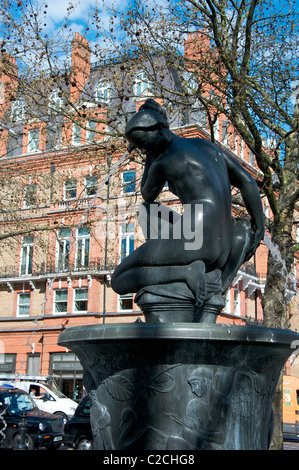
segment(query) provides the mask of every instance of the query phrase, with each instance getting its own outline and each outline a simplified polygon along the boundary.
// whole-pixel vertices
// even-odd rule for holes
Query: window
[[[193,93],[197,91],[199,85],[198,83],[198,79],[196,75],[192,73],[188,73],[187,77],[186,78],[187,89],[189,93]]]
[[[12,121],[17,122],[21,121],[24,119],[25,109],[25,104],[22,100],[18,100],[14,102],[12,106],[12,110],[11,117]]]
[[[132,310],[133,308],[133,294],[129,293],[130,294],[119,295],[119,311],[128,310]]]
[[[98,185],[98,177],[96,176],[90,176],[85,179],[85,197],[88,197],[93,196],[97,193]]]
[[[240,138],[240,157],[243,158],[244,158],[244,142],[242,138]]]
[[[121,226],[121,231],[120,252],[120,258],[122,262],[128,255],[134,251],[134,232],[135,228],[133,223],[131,224]]]
[[[73,126],[72,141],[73,145],[77,145],[81,144],[81,133],[82,129],[80,125],[74,123]]]
[[[25,187],[24,204],[24,208],[28,208],[32,207],[36,205],[37,185],[35,184],[30,184]]]
[[[8,136],[7,145],[7,154],[12,157],[15,156],[20,155],[22,154],[23,140],[23,133],[21,133],[9,132]]]
[[[223,120],[222,123],[222,142],[225,146],[229,146],[229,134],[228,129],[229,125],[227,120]]]
[[[240,291],[237,289],[235,289],[234,292],[234,313],[237,315],[241,314],[240,313]]]
[[[86,136],[86,140],[89,142],[93,142],[95,139],[95,134],[96,122],[94,121],[88,121],[87,126]]]
[[[17,315],[20,316],[28,316],[30,311],[30,293],[22,293],[18,294],[18,308]]]
[[[122,189],[124,194],[130,194],[135,192],[136,172],[133,170],[129,171],[127,171],[122,173]]]
[[[80,289],[75,289],[75,293],[74,300],[75,298],[74,305],[74,311],[77,312],[87,311],[88,291],[88,289],[86,288],[78,288]]]
[[[69,266],[69,262],[70,240],[70,229],[63,229],[59,231],[58,236],[57,245],[56,264],[56,268],[59,270],[67,270]]]
[[[235,131],[234,138],[234,149],[235,153],[238,153],[238,135]]]
[[[219,116],[217,115],[215,122],[213,124],[213,128],[214,136],[215,140],[219,140]]]
[[[34,129],[29,130],[28,135],[28,152],[37,152],[39,149],[39,136],[40,132],[39,129],[36,128]]]
[[[89,265],[89,261],[90,241],[90,229],[87,227],[82,227],[78,229],[77,239],[76,260],[76,266],[77,268],[86,267]]]
[[[32,273],[32,269],[33,251],[34,239],[32,235],[29,235],[23,239],[21,251],[21,260],[20,271],[20,275],[30,274]]]
[[[76,199],[77,184],[77,180],[74,178],[73,178],[66,180],[64,183],[64,200]]]
[[[97,87],[96,90],[95,97],[97,102],[100,102],[105,104],[109,104],[110,98],[110,88],[108,83],[106,82],[100,82]]]
[[[67,311],[67,300],[68,290],[66,289],[57,289],[56,291],[55,289],[54,300],[54,313],[66,313]]]
[[[230,312],[231,308],[230,307],[230,289],[228,289],[225,296],[225,304],[224,311],[226,312]]]
[[[148,78],[146,72],[142,71],[138,73],[135,79],[135,95],[140,95],[148,88],[149,84]]]
[[[40,369],[40,354],[28,354],[27,361],[27,374],[30,375],[39,375]]]
[[[49,100],[49,112],[52,113],[58,112],[61,110],[63,103],[62,97],[62,93],[56,90],[50,95]]]
[[[46,150],[49,151],[54,150],[57,146],[61,145],[62,137],[62,130],[60,126],[54,125],[49,124],[47,127],[46,140]]]

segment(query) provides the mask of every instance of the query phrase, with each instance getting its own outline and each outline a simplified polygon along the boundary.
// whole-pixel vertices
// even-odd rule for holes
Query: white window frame
[[[67,201],[76,199],[77,193],[77,179],[75,178],[70,178],[64,181],[63,196],[64,201]],[[67,197],[67,191],[71,191],[74,190],[75,188],[75,196],[69,197]],[[67,186],[69,183],[71,187],[67,188]],[[73,187],[71,184],[73,181]]]
[[[213,125],[214,137],[215,140],[219,141],[219,116],[218,114],[215,122]]]
[[[34,240],[33,236],[29,238],[33,239],[27,242],[25,238],[23,238],[21,249],[20,258],[20,269],[19,271],[20,275],[25,275],[32,274],[33,268],[33,258]],[[25,260],[25,264],[23,264],[23,260]],[[23,269],[24,267],[24,273],[23,271],[22,273]]]
[[[80,229],[81,228],[77,229],[76,244],[75,268],[78,269],[86,268],[89,266],[90,254],[90,232],[85,234],[80,234]],[[86,247],[88,247],[88,258],[86,261],[85,257],[86,251]],[[79,260],[79,254],[80,244],[81,246],[81,255]],[[86,227],[82,227],[82,229],[84,228]]]
[[[240,156],[243,160],[244,158],[244,142],[241,136],[240,139]]]
[[[69,264],[70,244],[70,237],[71,235],[69,231],[69,236],[67,235],[61,234],[61,230],[57,234],[56,251],[55,264],[56,270],[63,271],[67,271],[69,268]],[[59,259],[60,257],[60,251],[61,253],[61,261],[61,263]],[[61,248],[62,248],[62,252],[61,252]]]
[[[58,291],[66,291],[68,298],[68,289],[66,288],[59,288],[54,290],[53,309],[53,314],[57,315],[62,314],[68,313],[67,312],[67,297],[66,300],[66,310],[61,312],[56,311],[56,305],[58,304],[65,303],[65,300],[61,301],[56,299],[56,295]]]
[[[139,96],[143,94],[145,90],[146,90],[149,88],[150,84],[147,73],[143,70],[136,74],[134,84],[134,94],[137,96]]]
[[[136,190],[136,170],[134,169],[130,170],[127,170],[121,173],[121,194],[124,195],[130,195],[135,194]],[[128,182],[125,182],[124,179],[125,174],[129,174],[127,173],[134,173],[134,178]],[[133,181],[135,187],[133,191],[126,191],[126,187],[128,187]]]
[[[86,137],[86,141],[90,143],[95,141],[95,139],[96,121],[93,121],[91,120],[87,122]]]
[[[76,313],[86,313],[88,309],[88,288],[86,287],[78,287],[80,288],[75,288],[74,291],[73,309],[73,312]],[[76,301],[81,301],[76,299],[76,294],[79,290],[83,290],[87,292],[86,300],[85,298],[84,301],[86,301],[86,310],[76,310]]]
[[[85,185],[84,194],[86,198],[90,197],[94,197],[96,195],[98,188],[98,178],[96,175],[92,175],[85,178]],[[90,194],[88,194],[88,189],[92,189],[92,193]],[[93,180],[95,182],[92,184]]]
[[[33,128],[28,131],[28,140],[27,147],[28,153],[35,153],[39,152],[40,134],[40,129],[38,128]]]
[[[127,257],[134,249],[135,239],[134,241],[135,230],[135,226],[134,222],[129,224],[123,225],[120,226],[120,231],[119,252],[119,260],[121,261]],[[126,248],[125,252],[123,257],[122,249],[124,240],[125,240]],[[130,243],[133,239],[133,250],[130,250]]]
[[[73,123],[72,132],[72,143],[74,146],[78,146],[82,144],[82,128],[79,124]]]
[[[238,135],[235,130],[234,139],[234,151],[237,155],[238,153]]]
[[[30,309],[31,293],[29,292],[21,292],[23,293],[18,293],[17,311],[17,316],[20,317],[26,317],[30,315]],[[26,305],[28,305],[28,313],[20,313],[20,307]],[[21,297],[22,296],[26,296],[26,298],[29,298],[29,302],[21,305],[20,301]]]
[[[23,207],[26,208],[31,208],[36,206],[37,189],[37,185],[35,184],[29,184],[25,186],[24,202]],[[30,189],[34,189],[34,194],[32,191],[32,195],[35,194],[35,199],[32,204],[28,204],[28,199],[29,191]]]
[[[20,100],[16,100],[12,105],[11,113],[11,117],[12,121],[17,122],[19,122],[23,120],[24,119],[25,111],[25,105],[24,101]]]
[[[106,81],[100,81],[97,86],[95,92],[95,96],[96,102],[102,103],[107,105],[110,103],[111,97],[111,90],[108,82]]]
[[[58,95],[62,93],[61,92],[57,90],[55,90],[50,94],[49,98],[48,109],[49,113],[57,112],[57,113],[61,111],[63,104],[63,100],[61,96]]]
[[[231,295],[231,289],[229,288],[226,293],[225,298],[225,303],[224,312],[229,313],[230,313],[231,309],[230,305]]]
[[[132,312],[133,310],[133,293],[128,293],[130,294],[118,295],[118,312]],[[132,300],[132,308],[129,309],[121,308],[121,303],[123,299],[128,299]]]
[[[241,309],[241,303],[240,290],[237,288],[235,288],[234,291],[234,314],[236,315],[240,315]]]
[[[223,119],[222,124],[222,143],[227,147],[229,147],[230,142],[228,128],[229,130],[229,124],[227,120],[225,119]]]

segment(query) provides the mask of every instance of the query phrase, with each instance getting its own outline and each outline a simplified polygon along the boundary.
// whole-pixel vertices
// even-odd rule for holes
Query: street
[[[299,450],[299,441],[284,441],[284,450]]]

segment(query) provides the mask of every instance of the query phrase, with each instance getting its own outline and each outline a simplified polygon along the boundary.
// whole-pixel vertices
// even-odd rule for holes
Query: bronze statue
[[[168,217],[168,232],[166,237],[161,228],[154,236],[147,232],[147,241],[127,257],[115,270],[112,277],[112,287],[119,294],[138,292],[150,286],[157,286],[160,294],[163,289],[176,283],[184,283],[193,295],[195,307],[200,313],[194,321],[213,323],[224,305],[223,296],[240,266],[253,255],[264,234],[264,218],[260,196],[256,182],[247,171],[227,153],[210,141],[199,138],[183,138],[170,131],[165,113],[158,103],[149,99],[129,121],[126,127],[125,134],[130,143],[130,150],[137,147],[146,155],[145,166],[141,184],[141,192],[145,202],[143,208],[147,215],[146,228],[151,225],[151,213],[161,219]],[[182,216],[155,202],[167,182],[170,191],[178,197],[185,209]],[[231,185],[239,189],[250,218],[233,218],[231,212]],[[190,233],[194,234],[194,241],[190,244]]]

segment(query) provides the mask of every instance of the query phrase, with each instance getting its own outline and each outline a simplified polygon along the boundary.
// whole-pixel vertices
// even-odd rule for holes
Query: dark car
[[[72,418],[69,419],[65,425],[64,430],[64,446],[79,450],[93,450],[93,445],[92,434],[90,422],[90,404],[89,397],[85,396],[80,402]]]
[[[26,431],[25,444],[28,450],[32,450],[41,447],[53,450],[57,449],[62,444],[63,438],[63,423],[61,418],[57,416],[40,410],[30,396],[25,391],[12,387],[0,387],[0,448],[15,449],[20,442],[19,425],[22,418],[22,414],[26,414]]]

